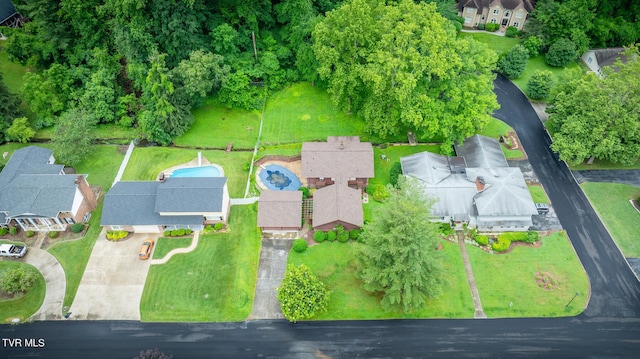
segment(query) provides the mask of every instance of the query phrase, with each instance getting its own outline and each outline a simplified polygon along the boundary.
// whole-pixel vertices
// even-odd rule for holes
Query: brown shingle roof
[[[301,228],[302,212],[302,191],[263,191],[260,196],[258,203],[258,221],[257,223],[259,227],[276,227],[297,228]]]
[[[318,178],[322,177],[333,178],[338,182],[341,178],[344,182],[350,178],[374,178],[373,148],[370,142],[360,142],[359,137],[355,136],[330,136],[326,142],[304,142],[302,148],[302,176],[309,178]]]
[[[340,221],[358,226],[363,226],[363,212],[361,194],[359,190],[348,187],[345,183],[341,185],[336,184],[316,190],[314,194],[313,209],[313,227],[324,225],[336,221]]]
[[[458,10],[461,11],[466,7],[480,9],[493,7],[497,5],[501,5],[505,9],[514,10],[520,8],[524,8],[530,13],[534,10],[535,4],[535,0],[462,0],[458,2]]]

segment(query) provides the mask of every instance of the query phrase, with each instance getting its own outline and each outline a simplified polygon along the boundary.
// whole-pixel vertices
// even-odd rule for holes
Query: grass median
[[[0,277],[4,276],[5,272],[10,270],[19,268],[36,273],[36,278],[33,288],[26,293],[13,298],[9,298],[4,296],[0,296],[0,320],[4,323],[11,323],[12,319],[17,318],[24,321],[31,317],[41,306],[44,300],[46,289],[45,281],[43,275],[32,265],[17,261],[0,261]]]

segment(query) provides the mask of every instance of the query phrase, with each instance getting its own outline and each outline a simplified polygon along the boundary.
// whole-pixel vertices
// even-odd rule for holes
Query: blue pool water
[[[221,175],[219,169],[215,167],[211,166],[201,166],[203,167],[198,167],[184,168],[176,170],[171,174],[171,177],[220,177]]]
[[[285,190],[294,191],[299,189],[302,184],[298,177],[291,171],[281,166],[273,164],[269,164],[264,168],[260,168],[259,177],[264,185],[270,190]]]

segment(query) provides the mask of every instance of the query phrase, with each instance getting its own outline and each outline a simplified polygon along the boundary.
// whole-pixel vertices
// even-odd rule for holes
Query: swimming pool
[[[170,176],[173,177],[221,177],[221,171],[217,167],[213,166],[204,166],[200,167],[194,167],[178,169],[174,171]]]
[[[269,164],[263,168],[261,168],[258,175],[263,185],[267,187],[270,190],[285,190],[294,191],[299,189],[302,185],[300,179],[292,172],[288,169],[282,166],[273,164]]]

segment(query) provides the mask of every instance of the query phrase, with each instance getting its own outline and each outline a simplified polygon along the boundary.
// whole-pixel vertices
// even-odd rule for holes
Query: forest
[[[471,135],[486,122],[497,104],[491,89],[496,60],[484,46],[472,40],[456,38],[464,19],[457,16],[457,3],[452,0],[50,0],[13,0],[14,4],[27,20],[21,29],[1,29],[9,39],[3,44],[10,60],[28,67],[19,96],[9,94],[4,85],[0,84],[4,104],[0,108],[0,135],[4,140],[27,141],[35,130],[52,127],[52,141],[61,147],[89,145],[91,128],[100,124],[114,124],[133,129],[139,137],[163,145],[187,131],[193,121],[191,110],[212,96],[230,108],[259,109],[268,95],[292,83],[304,81],[327,89],[336,107],[365,118],[370,132],[383,136],[396,133],[402,126],[427,129],[442,139],[444,148],[455,140]],[[550,42],[559,37],[567,37],[581,46],[610,46],[627,45],[637,40],[640,6],[634,0],[540,0],[528,31]],[[554,13],[567,14],[572,9],[580,12],[570,22]],[[23,102],[32,114],[27,121],[18,107]]]

